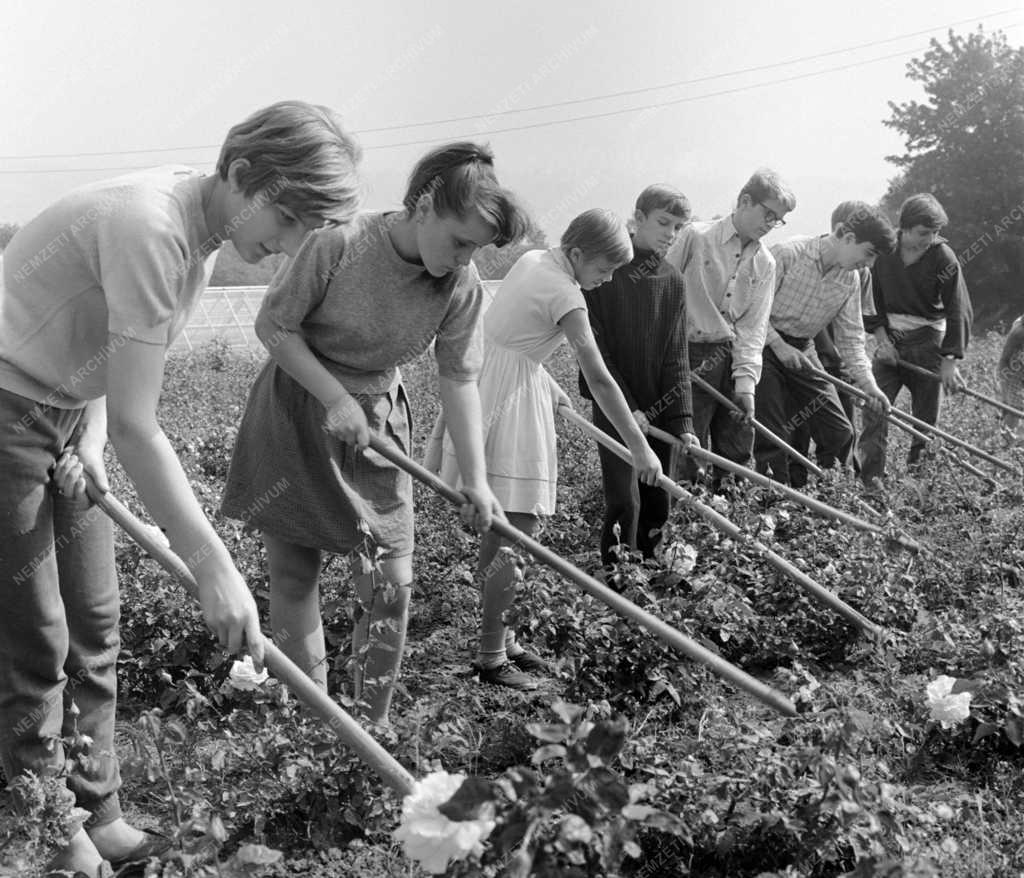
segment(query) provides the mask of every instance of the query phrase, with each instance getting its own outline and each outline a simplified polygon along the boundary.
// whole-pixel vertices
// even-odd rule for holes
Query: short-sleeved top
[[[573,310],[586,309],[586,302],[568,259],[559,247],[525,252],[505,277],[494,300],[484,316],[484,332],[488,341],[525,355],[539,364],[552,353],[564,339],[564,334],[558,322]]]
[[[3,288],[0,292],[0,388],[54,407],[74,409],[106,393],[107,361],[114,349],[129,339],[167,347],[186,324],[212,272],[216,247],[205,222],[201,190],[203,174],[182,166],[167,166],[103,181],[76,189],[44,210],[13,237],[4,254]]]
[[[398,367],[417,358],[434,342],[439,376],[458,381],[477,381],[482,361],[482,349],[477,326],[484,296],[478,273],[473,264],[436,279],[420,264],[408,262],[396,251],[389,232],[402,213],[363,212],[346,226],[324,227],[309,234],[295,257],[284,264],[271,283],[255,323],[258,333],[272,351],[274,330],[300,333],[320,362],[352,393],[386,393],[400,380]]]

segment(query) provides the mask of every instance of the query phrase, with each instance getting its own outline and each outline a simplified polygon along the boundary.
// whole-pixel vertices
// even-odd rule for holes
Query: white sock
[[[509,628],[506,633],[505,642],[505,652],[508,657],[512,658],[523,654],[526,650],[517,643],[515,631]]]

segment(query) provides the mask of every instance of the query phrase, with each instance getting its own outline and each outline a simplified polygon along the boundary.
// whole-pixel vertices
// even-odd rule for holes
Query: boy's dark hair
[[[907,198],[900,207],[899,225],[901,229],[911,229],[920,225],[934,231],[938,231],[948,224],[948,217],[938,199],[930,193],[918,193]]]
[[[305,221],[344,223],[350,220],[359,208],[362,193],[357,171],[362,155],[358,142],[342,127],[340,118],[328,107],[293,100],[278,102],[257,111],[228,131],[217,161],[217,171],[222,180],[227,180],[231,163],[244,158],[249,166],[238,173],[237,177],[246,198],[258,198],[287,207]]]
[[[880,209],[859,201],[849,201],[841,203],[832,214],[833,224],[833,232],[838,239],[848,233],[853,233],[856,243],[870,242],[878,254],[887,254],[893,252],[897,244],[897,236],[891,224]],[[845,218],[838,219],[844,212]]]
[[[646,215],[655,210],[663,209],[672,215],[688,222],[691,216],[691,206],[685,195],[680,191],[666,184],[652,184],[644,189],[636,200],[635,209]]]
[[[835,208],[830,217],[830,228],[833,232],[837,226],[845,221],[857,212],[862,209],[865,203],[858,200],[843,201]]]
[[[748,195],[753,202],[762,203],[769,199],[776,199],[784,205],[787,211],[793,211],[796,206],[796,199],[790,188],[775,171],[767,168],[763,168],[756,170],[738,194],[737,201],[744,195]]]
[[[414,213],[422,198],[429,195],[435,212],[439,215],[453,215],[463,219],[474,209],[495,231],[494,245],[498,247],[521,240],[532,230],[531,220],[510,191],[500,186],[493,170],[494,156],[488,147],[469,142],[457,142],[435,148],[420,159],[411,173],[403,203],[410,216]]]

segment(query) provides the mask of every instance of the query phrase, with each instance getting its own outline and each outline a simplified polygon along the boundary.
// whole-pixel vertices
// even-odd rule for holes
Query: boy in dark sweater
[[[892,402],[904,385],[911,391],[912,415],[934,426],[938,419],[942,389],[951,394],[965,385],[955,365],[964,355],[974,314],[956,255],[939,233],[949,220],[940,202],[929,193],[911,195],[900,208],[898,246],[891,254],[878,256],[871,274],[876,315],[864,317],[865,328],[879,342],[872,366],[877,384]],[[859,449],[862,480],[871,487],[874,479],[884,477],[887,440],[887,421],[878,413],[865,410]],[[916,466],[924,449],[924,442],[914,438],[908,454],[908,465]],[[941,376],[941,381],[918,375],[900,366],[901,360],[924,368]]]
[[[641,193],[635,205],[634,260],[615,271],[610,281],[585,293],[593,333],[609,370],[619,385],[640,428],[645,432],[653,424],[688,443],[698,444],[693,432],[683,275],[663,257],[690,217],[690,204],[680,191],[665,185],[651,185]],[[661,487],[641,484],[629,465],[599,445],[606,509],[601,538],[601,560],[606,566],[615,563],[617,542],[639,549],[646,558],[652,555],[669,512],[669,497]],[[649,440],[667,474],[672,471],[673,448],[656,440]],[[593,421],[597,427],[618,439],[616,432],[596,403],[593,407]],[[581,374],[579,387],[584,398],[593,399]]]

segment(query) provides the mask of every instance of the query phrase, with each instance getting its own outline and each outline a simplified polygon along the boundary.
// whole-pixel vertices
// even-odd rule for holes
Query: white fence
[[[266,290],[266,286],[238,286],[234,287],[209,287],[202,296],[186,328],[176,340],[172,349],[192,351],[198,346],[217,338],[223,339],[229,346],[252,348],[261,346],[254,332],[254,322]]]
[[[266,286],[237,286],[233,287],[209,287],[202,296],[186,328],[176,340],[171,349],[192,351],[197,347],[214,339],[221,339],[231,347],[260,348],[260,343],[254,332],[254,322],[266,290]],[[492,300],[500,281],[483,281],[487,298],[486,305]]]

